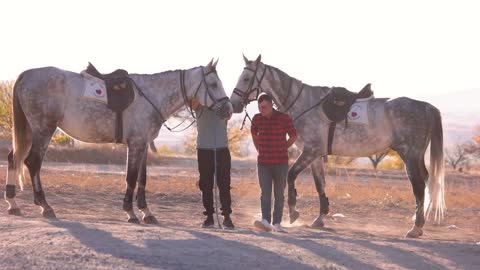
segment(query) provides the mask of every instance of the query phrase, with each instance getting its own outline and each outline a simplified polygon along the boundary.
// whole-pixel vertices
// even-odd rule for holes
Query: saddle
[[[327,95],[323,104],[322,108],[327,117],[333,122],[338,122],[347,119],[347,115],[351,107],[357,99],[368,98],[374,95],[371,89],[371,84],[367,84],[361,91],[357,93],[349,91],[345,88],[341,87],[333,87]]]
[[[347,128],[348,122],[347,115],[351,107],[355,102],[358,99],[373,97],[373,92],[371,89],[371,85],[369,82],[359,93],[352,92],[342,87],[333,87],[327,95],[322,105],[322,108],[327,117],[331,122],[329,127],[328,140],[328,154],[331,155],[332,151],[332,145],[333,139],[336,123],[345,120],[345,124]]]
[[[106,86],[107,92],[108,107],[116,113],[115,132],[115,142],[120,144],[123,140],[123,111],[130,106],[135,97],[132,81],[129,77],[128,72],[122,69],[118,69],[111,73],[107,74],[101,74],[89,61],[86,71],[87,73],[104,81]]]

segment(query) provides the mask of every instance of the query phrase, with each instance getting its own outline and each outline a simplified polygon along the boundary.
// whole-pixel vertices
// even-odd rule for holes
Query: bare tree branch
[[[375,170],[377,170],[378,164],[388,155],[388,151],[385,152],[380,154],[376,154],[368,157],[372,163],[373,166]]]
[[[452,170],[456,170],[459,165],[462,165],[467,163],[471,157],[470,158],[469,148],[471,147],[471,143],[460,143],[462,144],[458,144],[454,145],[451,149],[446,149],[445,154],[445,160],[448,165],[452,166]]]

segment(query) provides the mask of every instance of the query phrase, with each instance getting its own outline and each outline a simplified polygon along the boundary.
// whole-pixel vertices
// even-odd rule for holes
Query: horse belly
[[[378,125],[373,127],[365,125],[348,124],[346,127],[344,123],[340,124],[337,124],[334,137],[332,144],[332,155],[359,157],[369,156],[378,153],[382,152],[389,148],[392,142],[391,131],[384,126]]]
[[[115,116],[113,112],[106,107],[106,105],[88,101],[79,101],[73,106],[68,106],[61,121],[58,126],[70,136],[81,141],[93,143],[109,143],[115,141]]]

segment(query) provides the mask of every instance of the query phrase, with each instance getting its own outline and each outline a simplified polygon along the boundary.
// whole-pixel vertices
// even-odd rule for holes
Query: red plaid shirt
[[[252,120],[251,131],[252,135],[257,135],[258,137],[257,145],[259,154],[258,155],[258,163],[269,164],[288,163],[288,154],[286,134],[290,137],[296,136],[296,131],[290,116],[287,114],[273,110],[272,114],[270,118],[265,117],[260,114],[255,115]]]

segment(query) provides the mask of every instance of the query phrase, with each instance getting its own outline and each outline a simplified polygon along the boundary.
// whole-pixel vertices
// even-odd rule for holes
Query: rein
[[[195,116],[195,114],[191,106],[191,100],[188,99],[187,91],[185,85],[185,70],[180,70],[180,85],[182,96],[184,100],[184,104],[187,110],[190,114],[194,120],[186,127],[180,130],[174,130],[184,123],[186,119],[172,128],[171,128],[165,123],[166,119],[161,112],[161,111],[142,90],[138,85],[132,78],[128,77],[129,79],[135,86],[139,92],[155,110],[162,120],[161,124],[167,128],[171,132],[180,132],[184,131],[189,128],[195,123],[197,118],[200,117],[203,112],[203,109],[199,116]],[[210,90],[206,82],[206,78],[209,74],[217,72],[213,70],[203,74],[202,80],[193,94],[195,99],[203,83],[205,86],[205,105],[209,97],[213,102],[209,109],[216,108],[220,109],[228,100],[228,97],[224,97],[216,100],[210,92]]]
[[[261,83],[268,68],[271,72],[270,66],[264,64],[265,68],[260,78],[261,79],[257,79],[258,65],[253,69],[246,67],[244,69],[248,70],[254,73],[254,74],[250,80],[246,91],[242,91],[241,89],[237,88],[234,89],[233,93],[240,96],[242,99],[242,104],[244,104],[245,116],[242,122],[241,131],[245,124],[247,117],[251,123],[251,119],[246,109],[247,105],[251,102],[257,100],[261,90],[262,92]],[[300,90],[291,103],[282,111],[286,112],[296,103],[302,93],[306,84],[302,83]],[[284,104],[286,104],[290,96],[293,86],[293,79],[291,76],[288,90],[285,99],[279,105],[285,108]],[[320,105],[325,99],[327,95],[325,95],[320,101],[311,107],[301,113],[291,121],[295,121],[309,111]],[[257,91],[255,99],[249,99],[250,94],[255,91]],[[253,88],[253,84],[257,80],[258,82],[257,87]]]

